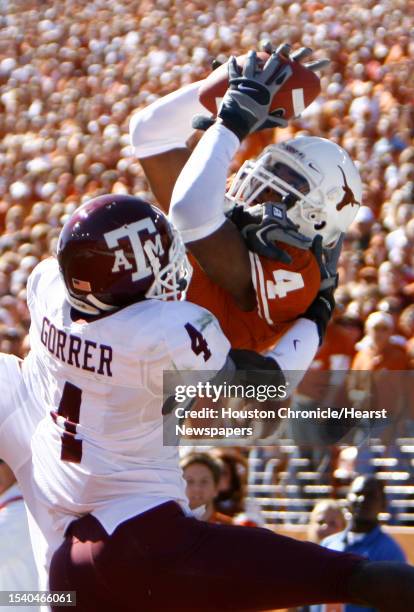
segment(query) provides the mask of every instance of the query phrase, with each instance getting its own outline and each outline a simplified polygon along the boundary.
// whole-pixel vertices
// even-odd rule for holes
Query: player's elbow
[[[183,240],[186,244],[207,239],[218,230],[226,221],[224,214],[221,210],[214,214],[206,215],[202,219],[200,215],[194,216],[194,203],[197,199],[192,192],[186,189],[181,189],[178,181],[174,188],[172,196],[169,217],[170,221],[181,234]],[[202,249],[203,253],[209,245],[209,240],[203,243]]]
[[[133,147],[137,147],[148,138],[147,129],[147,125],[151,116],[151,112],[149,108],[145,108],[138,111],[133,114],[130,120],[129,127],[129,132],[130,142]]]
[[[188,229],[188,217],[189,199],[185,191],[180,190],[179,192],[177,189],[177,183],[173,190],[171,201],[169,216],[170,221],[178,231],[180,231]]]

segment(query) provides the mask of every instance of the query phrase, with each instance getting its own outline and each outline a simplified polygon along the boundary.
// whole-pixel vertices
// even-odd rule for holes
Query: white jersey
[[[74,517],[91,512],[111,534],[119,523],[166,501],[175,500],[187,509],[184,483],[178,463],[177,448],[163,445],[163,370],[207,370],[216,372],[224,367],[230,346],[213,315],[204,309],[188,302],[166,302],[155,300],[145,300],[89,323],[73,322],[56,260],[51,258],[40,263],[33,271],[28,283],[27,296],[31,317],[30,339],[31,351],[24,363],[23,374],[28,386],[45,408],[47,415],[40,423],[32,441],[34,479],[52,513],[56,530],[64,530]],[[202,340],[207,352],[194,345],[193,332]]]
[[[0,353],[0,457],[7,463],[14,473],[17,479],[26,504],[32,545],[38,574],[40,590],[46,590],[48,583],[48,567],[54,550],[60,545],[63,535],[55,532],[52,528],[47,508],[42,504],[33,479],[31,456],[31,438],[37,425],[44,416],[44,407],[37,403],[33,395],[29,394],[23,379],[21,367],[22,362],[16,356]],[[28,584],[26,588],[33,588]]]

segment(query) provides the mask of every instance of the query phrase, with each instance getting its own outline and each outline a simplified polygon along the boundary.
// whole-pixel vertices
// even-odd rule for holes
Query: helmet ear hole
[[[298,196],[292,193],[290,193],[282,197],[282,203],[285,204],[287,210],[290,210],[296,203],[299,199]]]

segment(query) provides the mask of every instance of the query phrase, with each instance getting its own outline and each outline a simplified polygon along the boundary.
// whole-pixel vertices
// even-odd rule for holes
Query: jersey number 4
[[[199,330],[189,323],[185,324],[185,328],[190,337],[191,341],[191,349],[197,356],[202,353],[205,363],[211,356],[211,352],[209,348],[206,340]]]
[[[76,427],[79,422],[81,401],[82,397],[82,390],[69,382],[65,382],[61,399],[59,405],[58,411],[51,413],[53,419],[60,424],[62,417],[63,419],[62,424],[65,430],[61,436],[62,445],[61,448],[61,460],[73,463],[80,463],[82,458],[82,440],[76,438]]]
[[[266,284],[268,299],[283,298],[290,292],[300,289],[304,287],[304,283],[302,275],[299,273],[281,269],[273,271],[274,281],[268,280]]]

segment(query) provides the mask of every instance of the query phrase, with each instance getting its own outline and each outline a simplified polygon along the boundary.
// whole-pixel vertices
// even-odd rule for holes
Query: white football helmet
[[[346,151],[336,144],[326,139],[305,136],[289,140],[276,145],[269,145],[255,161],[249,160],[244,163],[235,177],[226,196],[231,201],[245,206],[284,199],[288,208],[287,214],[290,220],[297,225],[299,232],[312,239],[318,234],[322,235],[324,247],[334,247],[342,232],[346,231],[354,219],[361,203],[362,191],[362,183],[358,170]]]

